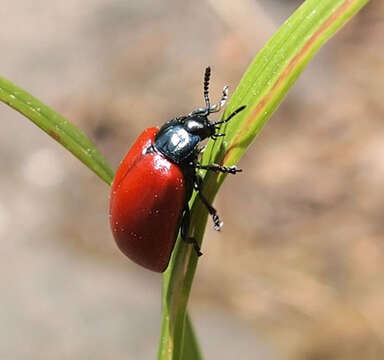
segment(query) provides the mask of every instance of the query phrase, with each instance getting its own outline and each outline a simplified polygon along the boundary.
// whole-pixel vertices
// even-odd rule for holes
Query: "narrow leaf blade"
[[[214,162],[229,165],[235,164],[241,157],[277,107],[306,65],[322,45],[332,36],[361,8],[370,0],[306,0],[283,25],[259,53],[249,67],[232,97],[223,117],[224,118],[242,105],[247,105],[246,109],[225,125],[223,131],[227,135],[216,142],[210,141],[203,157],[203,164]],[[163,281],[163,321],[162,325],[163,335],[160,344],[159,359],[178,359],[182,355],[184,343],[192,340],[183,335],[187,304],[197,263],[196,255],[188,245],[179,240]],[[192,208],[190,234],[201,243],[207,219],[207,213],[201,201],[196,201],[196,195],[191,201]],[[212,201],[225,177],[223,174],[207,173],[204,179],[204,196]]]
[[[113,177],[113,172],[106,161],[88,137],[62,116],[34,97],[24,90],[18,87],[0,76],[0,100],[24,115],[54,139],[60,143],[108,184],[111,184]]]

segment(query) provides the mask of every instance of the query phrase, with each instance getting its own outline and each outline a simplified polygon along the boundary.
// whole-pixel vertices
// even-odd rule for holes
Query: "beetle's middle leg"
[[[221,228],[223,224],[220,220],[217,211],[209,202],[205,197],[202,192],[202,179],[200,176],[196,175],[195,174],[194,189],[197,191],[200,198],[203,203],[206,207],[213,220],[215,230],[219,231]]]
[[[224,166],[216,164],[212,164],[204,165],[197,163],[195,165],[197,169],[209,170],[211,171],[224,173],[235,174],[239,172],[242,172],[242,169],[238,169],[235,165],[231,166]]]

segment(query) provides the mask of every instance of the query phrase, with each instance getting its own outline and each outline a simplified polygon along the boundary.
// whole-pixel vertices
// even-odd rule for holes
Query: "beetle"
[[[202,255],[199,245],[195,239],[187,235],[190,221],[190,210],[188,204],[194,189],[212,217],[215,229],[219,231],[222,225],[216,210],[207,200],[202,193],[202,180],[198,173],[198,169],[232,174],[242,171],[235,166],[223,166],[215,164],[201,165],[198,160],[201,149],[198,144],[208,138],[215,140],[225,134],[218,133],[220,125],[229,121],[246,107],[241,106],[222,121],[210,122],[208,116],[221,110],[228,98],[228,87],[224,86],[221,99],[217,104],[211,105],[209,98],[209,85],[211,69],[207,66],[204,77],[204,91],[205,107],[196,109],[187,115],[173,118],[164,124],[161,128],[153,127],[144,130],[132,146],[119,166],[111,187],[109,218],[111,229],[116,242],[121,251],[133,261],[152,271],[163,272],[167,267],[179,230],[182,239],[193,246],[198,256]]]

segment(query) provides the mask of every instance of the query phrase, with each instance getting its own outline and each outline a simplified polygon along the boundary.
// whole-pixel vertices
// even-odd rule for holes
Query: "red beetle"
[[[187,236],[190,217],[188,203],[194,189],[198,192],[200,198],[206,206],[213,219],[216,230],[220,230],[222,225],[215,209],[210,205],[201,192],[201,179],[197,173],[197,169],[202,169],[233,174],[242,171],[234,166],[227,167],[214,164],[202,165],[198,162],[198,156],[201,151],[198,147],[199,143],[207,138],[216,139],[225,134],[218,134],[219,125],[228,121],[245,108],[243,105],[222,121],[212,122],[208,121],[208,115],[220,111],[227,99],[227,87],[224,87],[222,97],[219,103],[211,106],[208,95],[210,68],[205,70],[204,85],[204,96],[206,107],[192,111],[189,115],[174,118],[164,124],[160,129],[156,127],[148,128],[140,135],[119,166],[112,185],[110,203],[110,224],[115,240],[122,252],[132,260],[146,268],[158,272],[163,272],[167,267],[180,228],[183,240],[193,245],[197,254],[201,255],[200,248],[195,239]]]

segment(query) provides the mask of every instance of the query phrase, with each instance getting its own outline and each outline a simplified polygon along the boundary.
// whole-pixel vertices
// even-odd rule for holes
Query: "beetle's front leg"
[[[235,165],[231,166],[224,166],[216,164],[212,164],[204,165],[197,163],[195,165],[197,169],[209,170],[211,171],[224,173],[235,174],[239,172],[242,172],[242,169],[238,169]]]

